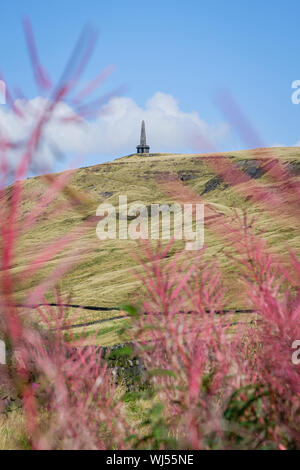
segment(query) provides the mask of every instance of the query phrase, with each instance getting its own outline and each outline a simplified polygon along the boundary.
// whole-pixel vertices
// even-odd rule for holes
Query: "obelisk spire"
[[[142,121],[141,128],[140,145],[144,147],[145,145],[146,147],[146,140],[145,123],[143,119]]]
[[[141,125],[140,143],[137,147],[137,153],[149,153],[150,148],[147,144],[146,142],[146,138],[145,123],[143,119]]]

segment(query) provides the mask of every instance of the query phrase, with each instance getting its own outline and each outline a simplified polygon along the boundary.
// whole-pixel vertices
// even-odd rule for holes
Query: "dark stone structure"
[[[147,145],[146,140],[145,123],[143,119],[141,126],[141,130],[140,143],[137,147],[137,152],[138,154],[142,154],[149,153],[150,147]]]

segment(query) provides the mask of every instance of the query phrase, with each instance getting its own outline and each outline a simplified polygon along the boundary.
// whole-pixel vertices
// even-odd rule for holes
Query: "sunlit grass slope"
[[[259,216],[258,225],[266,230],[265,236],[269,245],[279,252],[287,252],[287,244],[297,251],[300,247],[300,235],[292,223],[284,226],[277,220],[273,220],[247,199],[238,194],[236,190],[218,179],[205,161],[209,155],[193,154],[151,154],[147,156],[130,155],[107,163],[79,169],[73,173],[68,184],[68,190],[63,193],[48,207],[44,208],[36,223],[22,234],[15,264],[10,268],[19,276],[15,286],[17,299],[21,304],[28,292],[65,262],[70,263],[68,271],[63,275],[59,285],[60,292],[71,296],[72,304],[107,307],[114,307],[134,301],[139,290],[139,284],[134,275],[136,242],[129,240],[116,240],[100,241],[96,236],[96,210],[99,204],[106,202],[118,206],[118,195],[126,195],[129,203],[138,201],[148,206],[152,203],[172,203],[170,199],[163,191],[159,183],[161,176],[166,173],[173,173],[205,200],[207,204],[214,205],[223,213],[231,213],[235,207],[240,210],[245,208]],[[210,229],[205,232],[206,257],[220,261],[230,293],[234,293],[236,286],[232,281],[234,268],[224,254],[224,244]],[[43,196],[49,187],[49,180],[41,176],[28,179],[25,183],[21,213],[22,224],[35,205]],[[52,242],[73,230],[75,234],[71,244],[59,252],[54,254],[54,258],[45,264],[35,265],[35,272],[33,276],[27,275],[28,267],[35,259],[40,250],[46,250]],[[247,170],[254,160],[258,168],[268,154],[266,149],[251,150],[226,153],[234,163]],[[300,148],[277,148],[272,150],[273,155],[281,159],[292,171],[295,178],[300,178]],[[103,318],[103,312],[82,311],[78,317],[79,324],[84,318],[89,321]],[[73,192],[77,195],[84,195],[83,204],[69,203],[68,194]],[[254,178],[261,183],[272,185],[266,176],[253,172]],[[113,324],[107,323],[100,327],[109,331],[113,330]],[[51,288],[47,294],[48,300],[55,301]],[[232,306],[242,307],[240,298],[237,306],[233,297],[230,301]],[[62,174],[56,174],[52,178],[60,178]],[[183,246],[181,242],[177,242],[178,249]],[[84,231],[87,221],[90,227]],[[111,316],[118,315],[116,309]],[[12,189],[8,188],[7,197]]]

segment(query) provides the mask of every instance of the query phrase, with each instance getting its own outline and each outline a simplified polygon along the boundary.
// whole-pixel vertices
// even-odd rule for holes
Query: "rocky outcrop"
[[[219,176],[217,175],[208,181],[205,185],[204,189],[201,194],[201,196],[209,192],[214,190],[223,183],[223,179]]]
[[[259,178],[266,172],[268,168],[264,164],[263,166],[263,161],[259,160],[248,159],[246,160],[241,160],[236,163],[236,166],[239,168],[250,177],[255,179]]]

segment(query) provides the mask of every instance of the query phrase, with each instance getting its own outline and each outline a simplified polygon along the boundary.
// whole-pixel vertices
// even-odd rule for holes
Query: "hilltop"
[[[286,251],[286,243],[296,250],[300,248],[300,234],[291,226],[283,227],[276,223],[270,223],[269,219],[250,201],[237,194],[235,190],[217,177],[206,163],[209,154],[151,154],[143,156],[133,154],[107,163],[81,168],[71,173],[60,173],[49,176],[40,176],[27,179],[24,183],[24,191],[21,212],[21,224],[29,216],[36,203],[40,201],[49,186],[49,177],[52,182],[70,174],[67,190],[57,198],[49,207],[45,207],[36,224],[23,233],[18,249],[16,262],[10,269],[21,277],[16,286],[16,298],[21,304],[29,288],[31,289],[63,262],[73,263],[62,279],[59,286],[61,292],[71,296],[72,304],[109,308],[134,301],[139,285],[132,273],[132,269],[136,264],[133,254],[136,245],[134,241],[111,240],[103,242],[97,239],[95,230],[97,225],[96,210],[99,204],[106,202],[118,206],[118,195],[127,195],[128,203],[139,201],[146,205],[157,203],[171,202],[158,183],[159,177],[166,172],[175,174],[207,202],[225,213],[230,213],[235,207],[239,210],[246,208],[251,212],[259,215],[262,226],[266,223],[266,239],[269,245],[280,252]],[[288,166],[296,179],[300,177],[300,148],[277,148],[230,152],[223,154],[229,156],[232,162],[253,178],[267,185],[272,184],[260,169],[270,152]],[[40,269],[38,265],[33,277],[27,275],[28,266],[36,257],[39,251],[74,229],[85,220],[92,222],[87,232],[83,233],[79,230],[72,244],[56,255]],[[222,241],[217,239],[212,233],[205,233],[206,257],[218,259],[223,267],[225,275],[229,280],[232,267],[224,255]],[[118,311],[101,312],[84,310],[76,322],[91,321],[119,315]],[[112,324],[104,324],[110,339],[103,342],[117,342],[117,325],[120,326],[122,320],[117,320]],[[74,194],[84,203],[65,206],[69,194]],[[49,301],[54,301],[53,293],[48,292],[47,297]],[[229,290],[237,288],[228,282]]]

